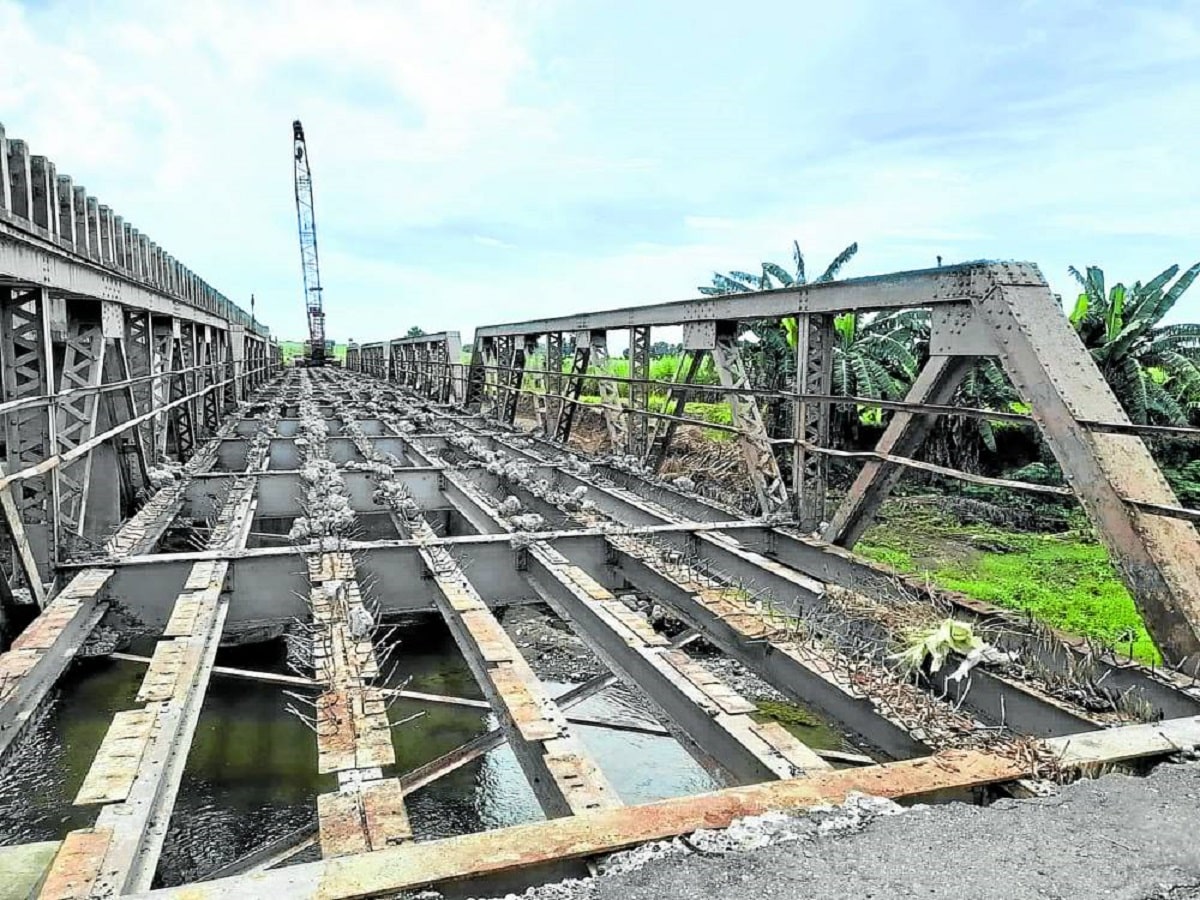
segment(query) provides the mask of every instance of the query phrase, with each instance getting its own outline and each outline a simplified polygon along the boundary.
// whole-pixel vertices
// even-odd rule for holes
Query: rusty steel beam
[[[499,719],[501,727],[545,814],[550,818],[574,815],[589,810],[621,805],[618,797],[517,647],[484,602],[454,556],[436,543],[436,535],[422,513],[404,515],[404,525],[416,540],[426,572],[436,586],[435,603],[474,676]],[[355,434],[365,455],[371,450],[362,435]]]

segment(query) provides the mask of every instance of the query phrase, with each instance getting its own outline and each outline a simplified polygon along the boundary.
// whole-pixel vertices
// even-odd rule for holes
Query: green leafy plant
[[[1091,266],[1083,274],[1073,266],[1069,270],[1083,288],[1068,317],[1130,418],[1137,423],[1184,425],[1200,410],[1200,323],[1161,324],[1200,273],[1199,262],[1179,276],[1179,265],[1173,265],[1146,283],[1136,282],[1130,289],[1120,282],[1107,289],[1103,269]]]

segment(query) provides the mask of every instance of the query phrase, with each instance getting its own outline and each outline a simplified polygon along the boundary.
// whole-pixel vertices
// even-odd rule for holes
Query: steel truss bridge
[[[861,791],[894,798],[983,785],[1024,797],[1044,782],[1132,760],[1160,758],[1200,745],[1200,570],[1197,512],[1179,506],[1143,441],[1150,430],[1131,426],[1032,264],[979,263],[726,298],[710,298],[477,328],[468,362],[455,332],[350,347],[346,369],[284,370],[265,330],[17,141],[1,142],[0,270],[6,443],[0,493],[8,542],[5,609],[23,629],[0,659],[0,756],[16,747],[100,623],[152,642],[138,696],[115,715],[75,799],[93,824],[65,832],[37,892],[40,897],[374,897],[431,887],[476,892],[566,873],[615,850],[774,809],[807,809]],[[1104,539],[1169,665],[1153,669],[961,595],[933,589],[853,554],[852,547],[902,473],[909,470],[1077,497]],[[264,844],[194,883],[156,888],[156,873],[210,681],[234,676],[275,684],[296,694],[329,788],[314,798],[314,827]],[[1015,416],[952,406],[955,388],[978,357],[998,358],[1061,465],[1068,484],[1049,488],[958,472],[917,459],[937,416]],[[385,660],[406,650],[386,622],[419,612],[443,620],[499,725],[449,753],[401,767],[387,707],[392,699],[478,708],[482,702],[388,687]],[[730,787],[702,795],[629,806],[579,736],[574,706],[618,680],[644,691],[669,736]],[[841,311],[931,309],[931,357],[902,403],[832,396],[832,317]],[[509,745],[547,820],[434,840],[413,832],[408,796],[504,743]],[[731,431],[752,486],[750,511],[656,475],[671,447],[699,366],[711,358],[733,413]],[[554,696],[499,621],[507,605],[546,605],[587,645],[610,673]],[[798,318],[796,382],[775,395],[791,409],[792,433],[770,434],[737,337],[741,320]],[[902,672],[893,656],[905,628],[948,616],[964,620],[1016,663],[976,665],[965,678]],[[756,707],[706,665],[696,638],[837,725],[848,749],[817,750],[755,715]],[[307,635],[304,675],[218,667],[221,642],[272,637],[292,625]],[[852,453],[829,445],[830,410],[842,403],[874,402],[892,414],[876,448]],[[597,381],[609,453],[589,456],[573,446],[585,378]],[[680,326],[687,355],[671,383],[650,379],[651,329]],[[863,463],[850,492],[835,509],[827,501],[826,463],[836,455]],[[631,594],[662,606],[687,629],[670,641],[621,598]],[[599,375],[612,331],[629,332],[630,375],[622,379]],[[165,540],[180,523],[206,522],[201,547],[180,551]],[[320,860],[279,865],[316,843]],[[250,540],[266,530],[281,538],[269,546]]]

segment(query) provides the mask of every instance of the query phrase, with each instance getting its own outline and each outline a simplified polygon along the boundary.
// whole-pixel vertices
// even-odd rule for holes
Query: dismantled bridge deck
[[[1035,266],[980,263],[809,287],[478,328],[467,365],[454,332],[350,347],[346,369],[284,369],[265,330],[0,128],[0,321],[5,439],[0,495],[7,544],[0,602],[12,643],[0,657],[0,758],[18,751],[79,656],[109,654],[146,668],[137,692],[114,715],[74,799],[77,811],[38,890],[42,898],[137,896],[355,898],[503,876],[509,886],[645,841],[726,825],[738,816],[836,802],[856,790],[895,798],[994,784],[1020,796],[1042,781],[1200,745],[1200,554],[1195,511],[1179,506],[1132,426],[1066,323]],[[1169,666],[1150,669],[998,609],[913,582],[853,554],[853,545],[902,471],[1077,497],[1109,548]],[[236,676],[276,688],[310,731],[321,789],[313,801],[315,824],[203,873],[210,880],[162,887],[162,861],[211,682]],[[1066,485],[1029,485],[955,471],[914,458],[938,415],[1022,417],[951,406],[956,386],[979,357],[998,358],[1063,469]],[[931,356],[904,403],[831,396],[831,317],[842,310],[929,308]],[[547,821],[425,841],[414,825],[412,795],[505,744]],[[747,488],[743,496],[707,497],[692,480],[659,478],[694,383],[710,358],[733,417],[728,430],[741,451]],[[649,804],[627,804],[581,727],[669,736],[724,788]],[[524,656],[504,615],[522,603],[550,611],[607,670],[557,695]],[[443,623],[483,699],[421,693],[388,680],[415,616]],[[490,711],[495,726],[407,770],[394,743],[398,701]],[[998,652],[974,665],[912,673],[896,657],[907,632],[951,617],[965,621]],[[757,388],[742,355],[738,321],[796,318],[795,376],[786,392]],[[828,721],[843,740],[838,748],[809,746],[759,712],[724,673],[752,676]],[[876,405],[893,414],[875,450],[854,452],[828,445],[831,409],[838,403]],[[644,698],[657,723],[596,720],[575,708],[619,681]],[[218,647],[284,639],[294,674],[217,665]],[[590,456],[571,448],[585,380],[595,381],[608,452]],[[679,326],[686,353],[673,381],[658,384],[648,374],[651,328]],[[841,507],[826,510],[825,462],[831,455],[864,463]],[[613,330],[629,331],[629,377],[601,375]],[[668,637],[642,614],[651,603],[678,626]],[[784,431],[763,416],[772,403],[789,413]],[[293,859],[315,845],[319,860]],[[140,652],[112,652],[133,639]]]
[[[221,638],[302,622],[312,679],[279,678],[315,731],[320,769],[337,779],[317,800],[317,831],[257,856],[222,879],[189,885],[184,895],[356,897],[561,863],[770,809],[820,804],[860,789],[892,797],[1060,775],[1089,765],[1168,753],[1200,742],[1200,693],[1178,676],[1084,654],[1054,635],[955,596],[936,596],[840,549],[690,494],[653,477],[616,469],[413,395],[395,385],[335,370],[295,370],[264,387],[199,455],[207,464],[183,479],[173,495],[184,516],[200,505],[216,524],[203,551],[104,556],[82,570],[50,606],[95,611],[110,602],[141,629],[160,635],[135,708],[117,714],[76,802],[100,805],[94,827],[68,833],[42,890],[45,897],[105,896],[149,891],[187,749]],[[604,688],[609,678],[555,701],[494,615],[498,607],[533,602],[547,603],[619,678],[643,690],[680,744],[731,787],[717,793],[627,808],[574,731],[569,709],[579,695]],[[390,614],[431,611],[443,617],[499,721],[498,731],[409,773],[395,771],[384,671],[389,656],[406,652],[387,624]],[[404,798],[502,741],[509,742],[551,826],[531,825],[413,844]],[[756,721],[755,708],[689,651],[689,633],[672,643],[621,599],[630,594],[654,599],[714,646],[779,690],[836,722],[851,746],[834,753],[808,748],[778,725]],[[951,611],[1007,647],[1022,650],[1023,664],[1004,669],[975,668],[962,684],[911,681],[889,661],[899,627]],[[288,546],[245,548],[245,536],[264,516],[292,523]],[[82,638],[65,617],[44,618],[39,644],[47,648]],[[1113,684],[1120,700],[1104,711],[1076,700],[1097,680]],[[358,517],[385,515],[394,529],[388,538],[362,539]],[[323,860],[268,869],[316,839]],[[445,534],[450,515],[461,533]]]

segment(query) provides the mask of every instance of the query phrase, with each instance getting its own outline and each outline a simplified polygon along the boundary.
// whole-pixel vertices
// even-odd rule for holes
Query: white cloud
[[[1057,0],[1002,14],[988,5],[944,3],[922,21],[887,4],[808,10],[752,3],[735,15],[696,4],[682,18],[664,4],[614,11],[572,4],[437,0],[418,2],[153,4],[135,1],[42,10],[0,0],[5,79],[0,79],[0,112],[6,125],[235,300],[257,293],[259,314],[285,336],[304,330],[291,178],[290,120],[301,117],[309,138],[331,331],[470,328],[479,323],[690,297],[715,269],[752,268],[766,258],[787,265],[795,238],[816,270],[853,240],[862,248],[847,274],[866,274],[984,256],[1034,258],[1061,291],[1067,264],[1099,263],[1128,281],[1200,255],[1199,80],[1197,22],[1167,8],[1116,9]],[[728,39],[738,27],[764,24],[820,37],[796,54]]]

